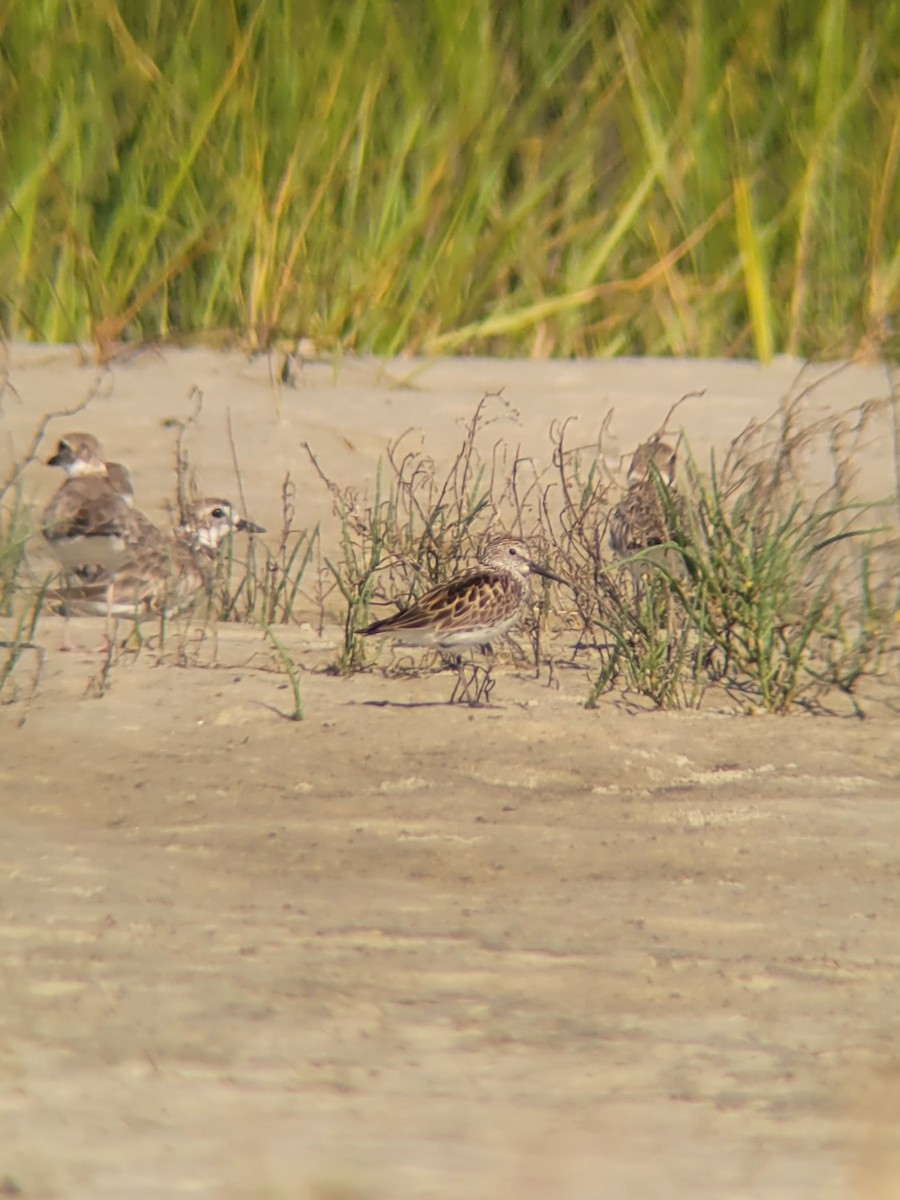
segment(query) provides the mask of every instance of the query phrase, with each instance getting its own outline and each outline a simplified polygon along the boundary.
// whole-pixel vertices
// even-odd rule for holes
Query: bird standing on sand
[[[519,539],[501,534],[490,540],[479,555],[477,566],[431,589],[409,608],[393,616],[377,621],[359,632],[364,636],[391,635],[404,644],[425,646],[443,651],[460,651],[469,647],[487,647],[515,627],[529,593],[528,576],[534,574],[564,584],[558,575],[534,562],[525,543]]]

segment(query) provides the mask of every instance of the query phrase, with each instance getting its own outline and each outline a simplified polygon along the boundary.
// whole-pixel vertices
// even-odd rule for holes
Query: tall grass
[[[0,93],[0,325],[6,335],[88,341],[108,355],[117,339],[226,334],[261,344],[308,334],[323,344],[386,353],[471,351],[536,354],[852,352],[865,339],[898,348],[888,322],[900,292],[900,8],[896,5],[736,0],[724,10],[712,0],[498,4],[465,0],[399,5],[390,0],[295,3],[290,0],[150,0],[145,4],[15,0],[0,12],[4,83]]]

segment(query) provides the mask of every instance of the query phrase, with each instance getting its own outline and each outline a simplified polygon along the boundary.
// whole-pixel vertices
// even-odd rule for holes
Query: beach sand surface
[[[259,628],[229,623],[201,635],[185,625],[137,653],[61,652],[63,619],[47,614],[9,684],[0,713],[0,1195],[77,1200],[458,1200],[681,1200],[892,1200],[900,1176],[900,697],[889,679],[872,682],[862,700],[867,716],[749,716],[711,695],[701,712],[663,713],[618,692],[585,709],[591,663],[551,647],[552,671],[501,655],[489,707],[448,706],[452,676],[400,670],[411,655],[381,650],[378,669],[346,678],[328,673],[341,644],[334,596],[322,619],[312,571],[293,625],[278,632],[299,673],[305,720],[289,720],[294,700],[283,666]],[[162,522],[172,501],[174,428],[202,406],[184,439],[204,492],[243,501],[252,520],[279,531],[282,479],[291,472],[299,526],[321,525],[323,553],[336,554],[339,523],[303,443],[332,480],[370,496],[387,442],[402,435],[447,467],[485,394],[485,447],[499,441],[546,466],[551,423],[571,418],[567,444],[602,448],[613,476],[685,393],[667,428],[685,434],[700,464],[818,378],[803,405],[808,419],[864,411],[858,493],[875,500],[895,491],[889,376],[879,366],[801,371],[800,363],[633,361],[536,363],[490,360],[305,362],[285,387],[279,359],[205,350],[147,349],[100,370],[66,347],[7,347],[0,399],[0,478],[23,455],[41,416],[94,396],[84,412],[51,420],[37,459],[46,459],[61,432],[86,429],[131,470],[140,507]],[[60,480],[38,460],[22,476],[25,495],[42,505]],[[102,621],[70,621],[74,642],[98,640]],[[51,566],[38,537],[29,558],[36,576]]]

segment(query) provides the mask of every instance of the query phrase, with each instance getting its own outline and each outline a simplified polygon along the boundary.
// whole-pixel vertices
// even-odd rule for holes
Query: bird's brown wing
[[[512,595],[510,590],[516,586],[510,576],[482,568],[478,568],[444,584],[438,585],[425,594],[410,608],[391,617],[377,621],[360,632],[364,635],[407,630],[433,629],[439,632],[462,624],[476,626],[489,622],[498,609],[517,605],[519,594]]]
[[[50,538],[89,536],[116,536],[125,537],[129,526],[130,509],[122,497],[111,488],[105,480],[99,478],[84,477],[68,480],[61,487],[44,510],[44,533]]]
[[[634,553],[654,545],[659,545],[669,540],[668,518],[655,481],[649,478],[631,486],[610,517],[610,542],[616,553],[623,556]]]

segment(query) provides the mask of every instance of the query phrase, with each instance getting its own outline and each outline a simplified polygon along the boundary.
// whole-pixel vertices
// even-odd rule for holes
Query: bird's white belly
[[[119,535],[103,536],[80,536],[73,538],[60,538],[51,540],[51,546],[56,557],[66,570],[81,566],[99,566],[113,572],[120,563],[126,550],[125,539]]]
[[[514,612],[510,617],[498,622],[488,625],[441,629],[431,628],[397,630],[395,638],[402,644],[426,647],[445,650],[458,650],[490,644],[511,630],[516,622],[518,613]]]

